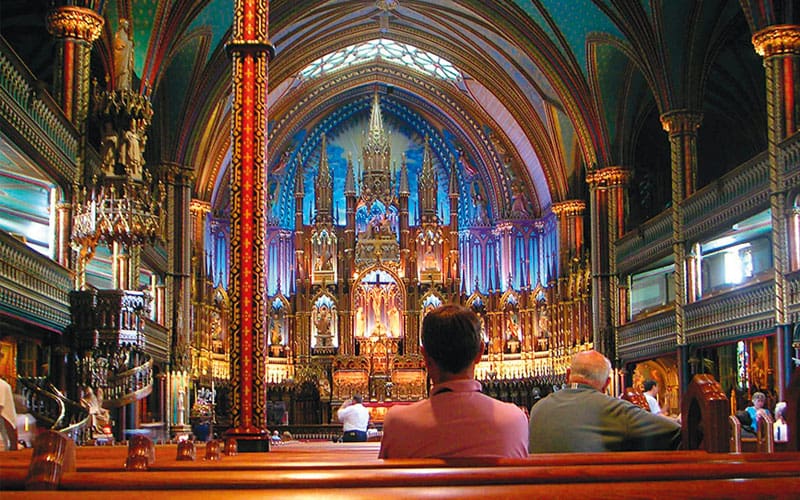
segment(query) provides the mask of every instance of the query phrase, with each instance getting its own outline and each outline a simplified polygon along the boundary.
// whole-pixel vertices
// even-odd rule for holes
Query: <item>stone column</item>
[[[600,169],[592,170],[587,173],[586,181],[590,186],[591,246],[592,294],[593,334],[593,347],[612,360],[616,358],[613,325],[614,314],[618,309],[617,298],[618,278],[616,274],[616,259],[614,242],[621,237],[624,230],[625,199],[625,188],[630,176],[629,171],[616,165]]]
[[[788,187],[779,145],[783,140],[797,131],[800,124],[800,115],[797,111],[797,106],[800,101],[800,82],[796,81],[800,56],[800,25],[773,25],[756,32],[751,39],[756,51],[763,58],[766,76],[768,144],[770,195],[770,204],[772,223],[772,241],[774,276],[775,317],[778,357],[776,382],[779,400],[783,400],[792,370],[790,355],[790,320],[787,309],[788,289],[786,282],[786,273],[790,271],[787,234],[788,219],[786,193]]]
[[[560,260],[559,267],[562,275],[568,270],[571,259],[580,257],[583,251],[584,242],[583,241],[583,218],[586,206],[584,200],[569,200],[561,202],[554,203],[551,209],[556,216],[558,223],[559,251]]]
[[[171,370],[176,371],[191,371],[190,345],[191,341],[191,271],[192,229],[190,217],[191,187],[193,176],[190,168],[175,164],[165,164],[164,168],[167,173],[167,181],[169,217],[167,234],[168,272],[166,283],[171,309],[168,313],[168,327],[171,332]]]
[[[72,250],[70,245],[71,233],[71,222],[72,204],[62,201],[56,204],[56,230],[55,245],[54,260],[64,267],[70,267],[70,257]]]
[[[231,227],[231,266],[229,287],[231,300],[231,336],[232,426],[227,435],[237,438],[240,451],[266,451],[269,447],[266,425],[266,390],[264,378],[266,358],[266,290],[264,245],[266,240],[266,168],[265,161],[267,112],[268,63],[275,52],[268,38],[269,0],[235,0],[232,36],[227,48],[232,58],[233,94],[232,124]]]
[[[512,273],[513,237],[512,239],[513,229],[513,223],[506,221],[497,223],[493,232],[497,239],[499,247],[498,249],[499,265],[499,282],[494,284],[497,288],[504,291],[508,288],[512,287],[511,279]]]
[[[677,346],[686,346],[684,312],[687,301],[687,267],[682,202],[696,190],[697,153],[696,149],[697,131],[702,120],[702,114],[684,109],[670,111],[661,115],[662,128],[668,133],[671,153],[673,251],[675,292],[674,303]],[[678,367],[681,391],[688,389],[689,377],[688,365],[682,364]]]

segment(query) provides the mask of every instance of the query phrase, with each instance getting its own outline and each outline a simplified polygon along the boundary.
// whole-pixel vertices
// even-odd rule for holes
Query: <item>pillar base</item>
[[[176,440],[180,438],[180,436],[184,436],[188,437],[191,433],[191,426],[184,424],[178,424],[170,426],[170,435],[172,439]]]
[[[225,433],[225,438],[234,438],[237,442],[237,449],[239,453],[262,452],[270,452],[270,436],[267,430],[252,431],[250,432],[232,429]]]

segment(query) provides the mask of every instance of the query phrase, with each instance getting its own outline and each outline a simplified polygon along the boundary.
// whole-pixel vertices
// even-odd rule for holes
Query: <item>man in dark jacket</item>
[[[575,355],[567,372],[568,387],[548,396],[533,406],[530,413],[529,453],[571,452],[590,452],[676,449],[680,442],[680,425],[671,419],[655,415],[627,401],[608,396],[604,393],[610,382],[611,364],[606,357],[595,351],[584,351]]]

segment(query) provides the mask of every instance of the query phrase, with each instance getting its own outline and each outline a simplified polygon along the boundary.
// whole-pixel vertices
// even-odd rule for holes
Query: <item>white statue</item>
[[[185,425],[185,392],[182,387],[178,392],[177,404],[178,420],[178,425],[181,426]]]

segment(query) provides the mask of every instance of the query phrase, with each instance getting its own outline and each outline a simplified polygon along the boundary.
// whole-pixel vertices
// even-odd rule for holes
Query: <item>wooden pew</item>
[[[683,398],[681,410],[682,440],[682,449],[703,449],[712,453],[723,453],[729,451],[730,445],[730,430],[728,417],[729,409],[728,399],[718,382],[709,374],[699,374],[694,376]]]
[[[274,447],[269,453],[244,453],[214,461],[203,460],[202,446],[195,462],[179,462],[175,445],[155,446],[156,458],[147,471],[125,472],[126,447],[83,447],[76,451],[76,469],[62,473],[58,487],[65,492],[79,493],[86,498],[102,495],[171,498],[194,495],[226,495],[278,493],[288,498],[326,493],[350,498],[384,497],[395,498],[436,495],[446,498],[474,498],[495,495],[507,497],[542,496],[548,493],[573,496],[582,492],[596,498],[600,492],[610,497],[638,492],[653,495],[660,491],[665,494],[703,498],[789,495],[800,488],[800,453],[711,453],[699,450],[578,454],[541,454],[522,459],[441,459],[381,460],[377,458],[379,443],[292,443]],[[717,434],[718,416],[715,400],[720,398],[712,380],[700,376],[689,393],[687,414],[695,416],[683,419],[701,427],[699,431],[688,424],[689,431],[699,435],[695,442],[706,448]],[[0,486],[3,498],[24,487],[31,451],[0,453]],[[727,408],[726,398],[722,393],[723,405]]]
[[[623,392],[621,398],[630,402],[648,411],[650,411],[649,403],[647,401],[643,393],[637,390],[632,387],[627,387]]]
[[[786,392],[786,408],[785,413],[787,424],[789,440],[785,449],[792,451],[800,451],[800,367],[795,369]]]
[[[297,499],[320,498],[336,500],[432,498],[443,499],[468,499],[485,500],[489,498],[519,499],[542,498],[588,498],[617,500],[621,498],[666,498],[705,499],[726,498],[749,499],[776,498],[796,498],[793,492],[800,489],[800,479],[783,477],[730,480],[702,480],[643,482],[636,481],[599,483],[520,484],[458,485],[443,485],[419,487],[392,487],[316,488],[312,489],[300,487],[289,488],[259,489],[159,490],[126,490],[113,492],[115,500],[128,499],[156,499],[177,500],[203,498],[217,498],[224,494],[224,498],[233,500],[268,497],[293,500]],[[80,491],[81,500],[108,500],[109,491]],[[3,492],[3,500],[18,499],[25,500],[31,498],[31,491]],[[35,492],[36,498],[62,500],[67,492],[61,491]]]
[[[256,488],[272,490],[278,488],[290,490],[300,487],[327,488],[354,488],[360,485],[375,488],[421,488],[425,485],[467,484],[475,486],[500,482],[518,485],[589,481],[598,482],[712,480],[730,479],[779,478],[788,475],[800,476],[800,454],[713,454],[702,451],[551,454],[534,455],[524,459],[429,459],[377,460],[378,445],[371,443],[353,445],[347,444],[306,443],[284,446],[267,453],[245,453],[215,461],[199,459],[193,462],[177,462],[177,445],[160,445],[155,448],[156,459],[147,472],[125,472],[126,447],[82,447],[76,452],[78,466],[74,472],[65,472],[60,479],[60,489],[73,491],[126,490],[164,490],[188,489],[197,490]],[[30,452],[20,452],[15,458],[16,468],[3,459],[2,475],[4,491],[24,489],[27,470],[25,458],[30,459]]]
[[[623,463],[605,464],[601,462],[553,465],[543,460],[513,459],[467,461],[411,461],[386,460],[378,467],[321,468],[316,466],[297,469],[279,467],[263,470],[233,470],[214,467],[184,471],[177,480],[175,470],[153,470],[145,472],[70,472],[63,475],[60,487],[62,494],[99,492],[115,497],[136,492],[140,497],[152,498],[156,494],[205,494],[229,496],[238,492],[290,495],[313,491],[315,496],[327,492],[346,493],[353,497],[362,497],[361,492],[371,492],[372,497],[398,498],[430,495],[433,488],[446,498],[475,497],[477,493],[515,497],[534,493],[537,498],[545,491],[573,492],[584,491],[594,498],[600,491],[611,496],[640,489],[638,493],[658,491],[670,492],[673,497],[693,483],[697,497],[738,497],[787,494],[800,489],[800,457],[796,454],[771,454],[769,460],[755,461],[726,460],[691,462],[643,463]],[[578,462],[586,462],[586,454],[573,454]],[[583,490],[568,489],[578,484],[589,486]],[[564,461],[571,457],[558,455]],[[620,452],[614,457],[628,455]]]

